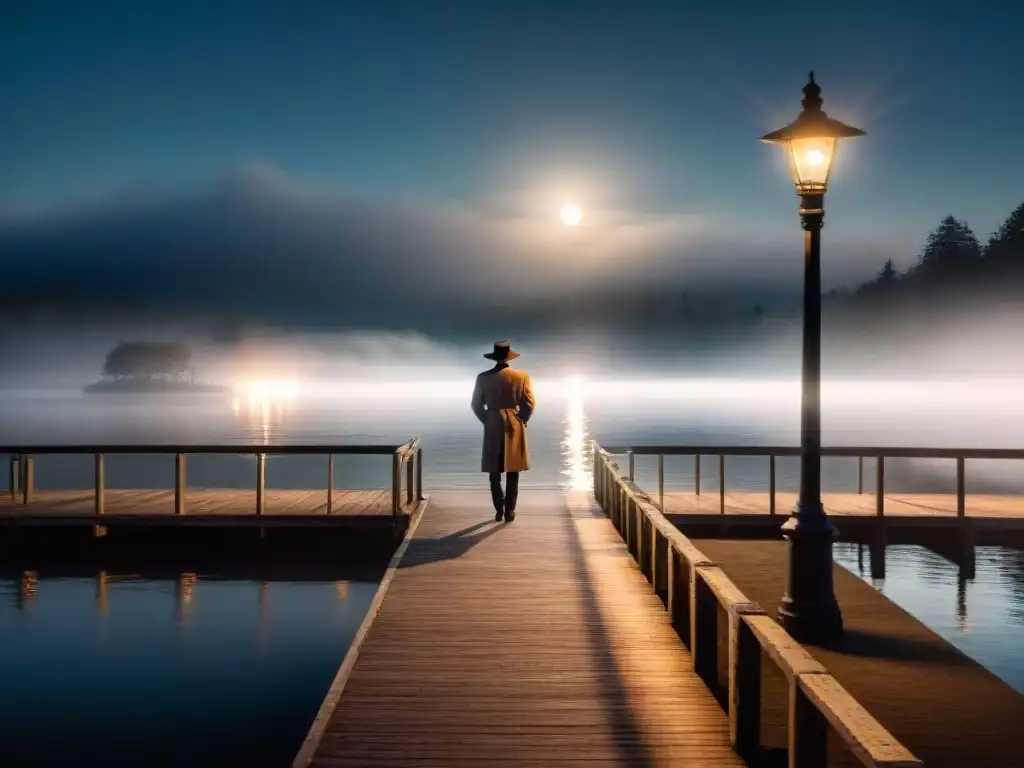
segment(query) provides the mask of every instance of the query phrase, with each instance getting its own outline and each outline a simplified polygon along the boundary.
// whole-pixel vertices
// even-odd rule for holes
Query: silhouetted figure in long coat
[[[508,341],[495,342],[493,351],[483,356],[496,362],[495,366],[477,376],[471,403],[472,410],[484,427],[481,470],[489,474],[492,499],[496,511],[495,520],[510,522],[515,519],[515,509],[518,495],[519,473],[530,469],[526,425],[535,410],[535,400],[529,375],[523,371],[511,369],[508,362],[520,356],[512,350]],[[501,476],[503,472],[507,474],[506,490],[502,491]]]

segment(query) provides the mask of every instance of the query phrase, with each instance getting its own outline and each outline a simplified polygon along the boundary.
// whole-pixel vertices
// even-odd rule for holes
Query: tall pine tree
[[[997,276],[1018,275],[1024,275],[1024,202],[1014,210],[1002,225],[998,231],[991,236],[985,250],[985,259],[992,272]]]
[[[938,227],[929,234],[924,248],[917,263],[907,274],[913,281],[938,285],[948,285],[977,275],[982,251],[977,238],[966,222],[961,221],[950,215],[944,218]]]

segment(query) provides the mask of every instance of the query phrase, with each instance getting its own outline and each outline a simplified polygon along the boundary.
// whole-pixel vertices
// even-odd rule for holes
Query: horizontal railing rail
[[[830,726],[862,764],[871,768],[924,765],[860,705],[840,683],[757,604],[749,600],[719,567],[674,526],[632,480],[623,477],[610,452],[593,441],[594,496],[622,536],[629,551],[669,612],[671,622],[692,654],[694,669],[710,688],[718,687],[718,653],[719,607],[728,616],[728,710],[731,745],[744,760],[755,760],[761,749],[762,651],[786,676],[789,689],[788,745],[791,768],[824,768],[827,764],[827,733]]]
[[[417,439],[413,439],[401,444],[233,444],[227,443],[207,444],[92,444],[0,446],[0,454],[63,455],[75,455],[103,453],[108,454],[164,455],[183,453],[187,454],[290,455],[317,455],[321,454],[350,455],[388,455],[400,450],[405,450]]]
[[[392,456],[392,513],[396,520],[405,506],[423,498],[423,459],[418,436],[400,444],[301,444],[279,445],[244,444],[205,444],[139,445],[117,444],[0,446],[0,454],[10,454],[9,486],[12,497],[21,496],[22,505],[30,505],[35,494],[35,457],[49,455],[92,455],[94,459],[94,479],[93,486],[95,515],[105,514],[105,458],[112,455],[173,455],[175,463],[174,514],[186,514],[187,476],[187,457],[212,454],[252,456],[256,458],[255,498],[254,511],[256,515],[265,515],[266,483],[266,460],[268,456],[327,456],[326,513],[332,513],[334,498],[334,462],[336,456]],[[403,467],[405,480],[403,487]]]
[[[953,448],[854,446],[826,446],[821,449],[822,456],[853,457],[923,458],[952,459],[962,457],[966,459],[1024,459],[1024,449],[1006,448]],[[603,450],[612,455],[620,455],[630,452],[639,455],[695,455],[760,456],[799,456],[802,449],[798,446],[718,445],[704,444],[700,445],[660,445],[604,446]]]
[[[876,516],[883,516],[885,507],[885,458],[951,459],[956,461],[956,481],[957,517],[966,517],[966,460],[1024,460],[1024,449],[978,449],[831,446],[820,449],[822,457],[845,457],[857,459],[857,494],[864,494],[864,458],[875,458],[875,484]],[[767,457],[769,461],[769,514],[776,515],[776,457],[800,457],[801,448],[794,446],[719,446],[706,445],[650,445],[601,447],[610,456],[623,455],[628,456],[629,480],[635,480],[635,457],[639,455],[658,456],[659,507],[664,513],[664,457],[669,456],[694,456],[694,493],[701,496],[701,463],[704,456],[718,456],[720,513],[725,514],[725,457]]]

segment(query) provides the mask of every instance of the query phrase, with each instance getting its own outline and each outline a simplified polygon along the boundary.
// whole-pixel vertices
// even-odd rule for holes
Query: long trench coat
[[[535,399],[528,373],[501,365],[477,375],[471,403],[472,410],[484,427],[481,468],[484,473],[529,471],[530,465],[526,426],[535,409]]]

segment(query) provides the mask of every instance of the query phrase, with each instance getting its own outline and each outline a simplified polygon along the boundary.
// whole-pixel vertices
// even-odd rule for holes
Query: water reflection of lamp
[[[593,486],[593,470],[589,453],[586,449],[587,439],[587,421],[584,408],[584,390],[582,382],[577,376],[566,380],[566,397],[565,434],[562,441],[562,452],[564,467],[562,474],[567,476],[566,486],[568,490],[590,490]]]
[[[349,583],[346,581],[339,581],[335,583],[338,596],[341,602],[345,602],[347,600],[348,594]]]
[[[237,387],[232,403],[232,409],[236,417],[250,426],[262,430],[264,441],[269,441],[272,430],[283,422],[286,410],[296,398],[298,389],[294,382],[286,381],[252,381]]]
[[[197,579],[196,573],[181,573],[178,579],[175,592],[177,615],[179,623],[186,623],[189,615],[188,608],[192,601],[194,596],[194,590]]]
[[[267,599],[268,587],[267,582],[261,581],[258,585],[258,603],[261,619],[265,618],[267,606]]]
[[[104,570],[100,570],[96,575],[95,602],[97,610],[101,615],[106,615],[108,611],[108,573]]]
[[[38,574],[33,571],[24,571],[21,576],[19,581],[18,600],[18,607],[23,608],[37,597],[38,585]]]

